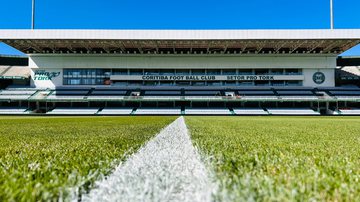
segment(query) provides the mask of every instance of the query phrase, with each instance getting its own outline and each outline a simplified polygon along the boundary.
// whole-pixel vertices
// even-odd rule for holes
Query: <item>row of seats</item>
[[[52,115],[92,115],[96,114],[103,115],[128,115],[132,114],[137,115],[178,115],[182,114],[181,108],[139,108],[135,110],[132,108],[105,108],[101,110],[98,108],[70,108],[58,107],[46,113]],[[320,115],[320,113],[309,108],[268,108],[265,110],[262,108],[234,108],[233,111],[226,108],[186,108],[184,114],[189,115],[229,115],[233,114],[238,115]],[[32,113],[25,107],[0,107],[0,115],[16,115],[27,114]],[[347,109],[339,109],[336,114],[339,115],[360,115],[360,108],[351,108]]]
[[[360,108],[353,108],[349,109],[339,109],[340,114],[343,115],[360,115]]]
[[[185,114],[190,115],[230,115],[231,113],[231,111],[229,109],[225,108],[212,109],[210,108],[203,109],[199,108],[199,109],[194,108],[190,108],[185,110]]]
[[[29,114],[29,111],[28,113],[27,108],[23,107],[0,107],[0,115],[14,115]]]
[[[21,100],[25,100],[27,99],[37,91],[38,90],[30,89],[11,89],[9,90],[1,90],[0,93],[0,99],[4,99]]]
[[[139,115],[180,115],[181,113],[181,109],[179,108],[170,108],[166,109],[158,108],[150,108],[152,109],[144,108],[138,108],[134,113],[134,114]]]
[[[178,115],[182,114],[181,108],[139,108],[135,110],[132,108],[105,108],[101,110],[98,108],[56,108],[46,114],[53,115],[91,115],[95,114],[104,115],[128,115],[132,114],[137,115]],[[320,115],[320,113],[313,110],[309,108],[280,108],[270,108],[266,110],[259,108],[234,108],[233,112],[227,108],[186,108],[184,114],[189,115],[229,115],[233,114],[238,115],[298,115]]]
[[[267,108],[268,113],[272,115],[320,115],[320,113],[309,108],[289,108],[285,109],[273,108]]]
[[[234,108],[233,110],[236,115],[268,115],[268,113],[264,110],[261,108]]]
[[[141,96],[142,99],[151,100],[176,100],[181,99],[183,95],[185,99],[194,100],[207,100],[230,99],[257,100],[259,99],[270,100],[275,100],[279,99],[288,100],[314,100],[327,97],[327,98],[352,99],[360,99],[360,88],[356,89],[343,89],[335,88],[319,90],[303,88],[305,89],[292,89],[262,89],[258,90],[252,89],[234,90],[188,90],[184,91],[178,90],[145,90],[102,88],[73,88],[66,87],[53,90],[40,99],[57,100],[81,100],[85,99],[90,100],[118,100],[127,98],[126,96],[134,97]],[[26,89],[20,89],[12,88],[0,91],[0,99],[26,100],[36,93],[38,90],[40,93],[48,90],[44,90],[30,88]],[[136,96],[131,96],[135,92]],[[35,96],[34,98],[41,98]]]
[[[103,115],[128,115],[132,113],[133,109],[134,108],[104,108],[102,111],[98,112],[98,114]]]
[[[100,108],[56,108],[50,111],[46,113],[48,114],[53,115],[92,115],[97,113],[99,109]]]
[[[103,115],[128,115],[132,114],[139,115],[181,115],[181,108],[139,108],[135,110],[132,108],[105,108],[101,110],[98,108],[56,108],[46,113],[52,115],[92,115],[96,114]],[[231,111],[227,108],[211,109],[201,109],[191,108],[185,110],[185,114],[192,115],[230,115]]]

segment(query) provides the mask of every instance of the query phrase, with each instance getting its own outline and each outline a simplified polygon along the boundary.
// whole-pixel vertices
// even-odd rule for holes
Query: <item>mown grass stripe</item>
[[[186,123],[190,130],[193,142],[201,149],[201,153],[211,157],[210,165],[214,171],[218,184],[218,192],[214,194],[214,201],[360,201],[360,119],[356,117],[186,117]]]
[[[210,201],[212,192],[214,188],[204,165],[201,161],[200,156],[197,151],[193,146],[186,125],[182,116],[164,129],[154,138],[122,164],[118,166],[114,173],[107,178],[97,183],[97,188],[93,189],[89,194],[83,197],[82,201]]]
[[[126,160],[129,154],[136,152],[144,144],[158,133],[166,126],[174,121],[177,117],[28,117],[10,116],[0,118],[0,201],[62,201],[70,197],[74,189],[80,194],[92,187],[94,182],[111,173],[120,161]]]

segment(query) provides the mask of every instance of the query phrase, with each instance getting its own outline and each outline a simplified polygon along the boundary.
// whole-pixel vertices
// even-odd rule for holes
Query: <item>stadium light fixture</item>
[[[35,27],[35,0],[32,0],[32,20],[31,29],[34,29]]]
[[[330,0],[330,19],[331,23],[330,21],[331,25],[330,24],[332,30],[333,28],[334,30],[334,20],[333,5],[333,0]]]

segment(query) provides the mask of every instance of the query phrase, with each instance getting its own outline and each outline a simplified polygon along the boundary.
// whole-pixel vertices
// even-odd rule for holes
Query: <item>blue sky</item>
[[[43,29],[326,29],[330,27],[329,10],[329,0],[165,0],[72,0],[36,0],[36,29]],[[31,25],[31,0],[1,0],[0,15],[0,29],[29,29]],[[359,12],[360,0],[334,0],[335,28],[360,28],[360,17]],[[0,54],[20,54],[3,44],[0,47]],[[343,54],[346,55],[360,55],[360,45]]]

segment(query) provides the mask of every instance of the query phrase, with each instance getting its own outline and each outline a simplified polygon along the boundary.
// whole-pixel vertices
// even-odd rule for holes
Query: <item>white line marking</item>
[[[154,138],[122,164],[118,166],[114,172],[108,178],[96,183],[96,188],[82,198],[83,201],[180,201],[190,201],[194,202],[199,201],[211,201],[212,194],[216,189],[210,179],[208,171],[202,162],[199,154],[193,146],[183,117],[180,117],[164,129]]]

